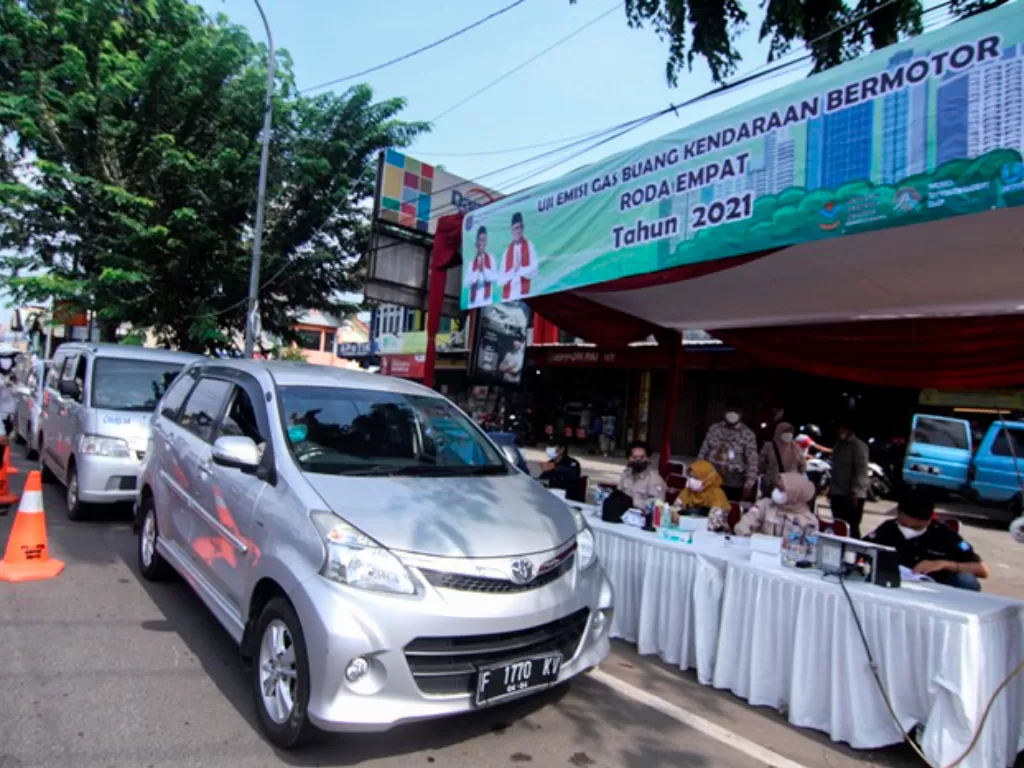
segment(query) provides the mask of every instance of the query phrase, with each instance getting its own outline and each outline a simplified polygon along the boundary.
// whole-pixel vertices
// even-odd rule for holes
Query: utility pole
[[[245,331],[245,357],[251,360],[254,350],[256,339],[260,332],[259,315],[258,307],[262,241],[264,221],[265,198],[272,119],[272,105],[275,81],[275,51],[270,26],[259,0],[254,0],[265,27],[268,41],[268,80],[267,84],[258,187],[256,216]]]

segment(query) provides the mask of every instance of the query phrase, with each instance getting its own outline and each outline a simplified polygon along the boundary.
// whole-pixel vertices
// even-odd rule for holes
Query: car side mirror
[[[237,469],[246,472],[255,472],[260,465],[261,457],[259,449],[255,442],[250,438],[242,436],[222,436],[215,441],[212,448],[212,459],[214,463],[220,466]]]
[[[59,381],[58,388],[61,395],[65,397],[76,398],[79,396],[79,389],[76,381],[72,380],[65,380],[63,379]]]

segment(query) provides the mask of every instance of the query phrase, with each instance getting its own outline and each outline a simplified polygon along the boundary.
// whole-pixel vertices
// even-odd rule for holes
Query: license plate
[[[553,653],[526,658],[504,663],[480,667],[478,671],[475,704],[479,707],[519,695],[526,691],[548,687],[557,681],[562,661],[562,653]]]

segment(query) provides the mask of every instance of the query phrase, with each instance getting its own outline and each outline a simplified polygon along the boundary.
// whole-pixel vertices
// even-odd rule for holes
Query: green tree
[[[865,50],[881,48],[922,31],[923,3],[919,0],[859,0],[849,3],[844,0],[760,0],[766,14],[758,36],[770,42],[768,61],[774,61],[797,45],[806,46],[813,62],[813,72],[821,71],[862,54]],[[748,15],[741,0],[624,0],[627,23],[634,28],[650,27],[668,46],[666,77],[670,85],[677,86],[680,74],[691,69],[697,59],[705,60],[716,83],[721,83],[735,73],[741,58],[736,48],[737,37],[747,28]],[[1009,0],[951,0],[948,11],[958,18],[972,16],[1003,4]]]
[[[213,18],[185,0],[0,0],[0,247],[10,249],[0,260],[0,274],[13,275],[9,288],[16,300],[66,299],[95,312],[106,339],[124,322],[154,330],[160,338],[183,349],[200,350],[224,345],[244,327],[266,77],[266,48],[221,15]],[[297,93],[288,54],[279,52],[263,253],[261,319],[265,332],[289,340],[294,316],[310,308],[341,316],[350,310],[338,297],[361,286],[376,154],[387,146],[405,147],[428,126],[400,120],[403,99],[376,101],[367,85],[309,98]]]

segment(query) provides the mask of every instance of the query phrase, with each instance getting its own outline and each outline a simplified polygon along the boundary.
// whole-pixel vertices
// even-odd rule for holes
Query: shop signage
[[[561,291],[655,271],[789,245],[1024,204],[1024,133],[1021,129],[1024,16],[1018,3],[1012,3],[882,50],[774,92],[748,104],[466,214],[463,229],[462,307],[473,307]]]
[[[572,349],[536,347],[529,350],[528,365],[535,367],[612,368],[638,370],[656,370],[668,368],[668,357],[662,348],[653,345],[611,350],[606,348]],[[700,370],[749,369],[753,363],[748,357],[724,347],[687,349],[684,354],[686,370]]]
[[[379,159],[378,173],[379,183],[375,208],[377,217],[393,225],[427,234],[434,234],[440,216],[461,212],[466,213],[501,198],[500,194],[463,178],[394,150],[389,149],[382,152]]]
[[[381,357],[380,374],[412,379],[420,379],[424,378],[425,360],[425,355],[386,355]]]
[[[343,358],[352,359],[372,356],[375,352],[373,342],[339,342],[337,345],[336,356]]]
[[[380,337],[379,350],[381,354],[425,354],[427,345],[427,334],[423,331],[412,331],[399,334],[384,334]],[[439,333],[435,338],[436,347],[438,352],[467,352],[466,341],[466,335],[464,331],[454,331],[446,333]]]
[[[961,392],[927,389],[922,391],[919,397],[919,404],[937,407],[964,408],[999,409],[1009,411],[1024,411],[1024,391],[1002,391],[990,390]]]

